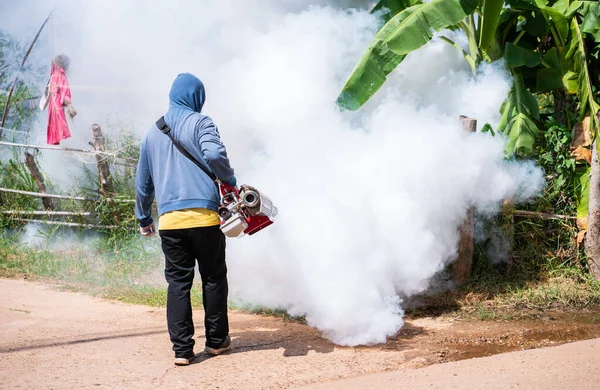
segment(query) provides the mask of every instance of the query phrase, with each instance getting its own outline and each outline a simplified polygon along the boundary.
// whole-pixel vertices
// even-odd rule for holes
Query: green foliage
[[[381,28],[360,60],[343,88],[341,93],[337,100],[337,104],[344,109],[355,110],[364,104],[384,83],[388,74],[396,68],[403,60],[407,54],[425,45],[432,37],[432,30],[439,31],[459,22],[472,12],[478,4],[478,0],[434,0],[428,3],[415,5],[404,9],[396,14]]]
[[[571,64],[571,71],[565,75],[565,84],[568,92],[576,92],[579,98],[580,106],[579,120],[582,121],[586,116],[590,115],[590,127],[596,135],[600,129],[595,113],[600,109],[600,104],[596,101],[594,88],[588,65],[586,50],[586,45],[579,25],[575,17],[571,23],[571,38],[569,48],[564,58]]]
[[[478,0],[433,0],[431,2],[411,7],[402,11],[393,17],[383,29],[384,33],[381,37],[384,45],[387,49],[391,50],[397,54],[405,55],[423,46],[432,38],[432,34],[431,30],[439,31],[459,22],[472,13],[478,5]]]
[[[482,3],[438,0],[410,7],[406,1],[390,1],[380,1],[375,9],[387,8],[391,11],[386,15],[388,21],[381,29],[353,72],[338,98],[338,104],[343,108],[355,110],[367,101],[383,84],[387,75],[403,61],[405,55],[421,47],[431,39],[431,31],[446,28],[461,28],[468,38],[469,52],[448,38],[440,38],[460,50],[474,72],[481,59],[492,61],[502,56],[515,78],[514,86],[501,108],[502,120],[498,129],[508,135],[507,154],[529,155],[533,152],[538,126],[539,114],[533,93],[546,92],[564,88],[570,93],[577,94],[580,102],[579,120],[600,109],[596,95],[600,85],[600,80],[591,79],[590,70],[594,65],[590,62],[586,47],[586,33],[588,48],[591,38],[597,42],[592,51],[596,57],[600,57],[600,3],[591,1],[550,0],[481,0]],[[598,131],[597,119],[592,115],[592,128]],[[473,15],[474,10],[478,13],[477,21]]]
[[[7,97],[7,93],[14,81],[14,76],[11,71],[15,70],[11,67],[10,58],[21,51],[19,45],[6,33],[0,30],[0,120],[5,107]],[[29,99],[32,99],[34,96],[30,88],[22,82],[18,82],[11,98],[9,106],[10,111],[4,126],[10,128],[17,129],[31,117],[31,109],[23,103]],[[1,128],[0,133],[5,133]],[[6,138],[6,133],[2,135]]]
[[[0,176],[0,187],[26,191],[38,191],[34,179],[30,174],[26,165],[10,158],[8,161],[0,161],[0,172],[3,172]],[[0,210],[35,210],[40,207],[41,201],[37,198],[28,197],[13,193],[0,192]],[[12,216],[0,213],[0,228],[19,226],[23,223],[14,220]]]
[[[600,3],[596,1],[583,1],[583,7],[582,11],[583,19],[581,25],[581,31],[588,34],[591,34],[596,42],[600,42]]]
[[[575,193],[575,199],[577,199],[577,218],[580,219],[587,217],[589,213],[589,199],[590,181],[591,167],[587,164],[583,166],[577,167],[575,175],[576,178],[574,187]]]
[[[107,249],[102,236],[81,231],[74,235],[66,230],[56,231],[45,236],[38,233],[36,239],[41,241],[38,248],[19,243],[19,232],[10,233],[6,230],[0,230],[0,277],[24,276],[30,279],[46,279],[59,280],[69,287],[95,292],[105,296],[134,303],[151,304],[163,304],[162,300],[156,301],[156,295],[164,296],[164,288],[153,288],[158,282],[160,287],[165,282],[160,270],[162,265],[159,240],[143,239],[138,237],[122,241],[120,247]]]
[[[483,52],[487,52],[496,36],[496,32],[502,11],[504,2],[503,0],[482,0],[482,6],[481,21],[479,25],[480,36],[479,37],[479,47]]]
[[[553,207],[558,212],[570,215],[574,212],[572,199],[576,198],[576,162],[572,155],[570,150],[571,140],[571,130],[562,124],[553,119],[549,119],[545,124],[546,130],[541,133],[537,148],[538,156],[537,162],[552,179],[548,181],[548,185],[544,192],[545,202]]]
[[[597,308],[600,303],[600,283],[592,278],[584,267],[581,253],[573,238],[576,234],[575,222],[559,220],[544,220],[514,217],[514,229],[511,262],[496,264],[491,263],[482,247],[476,244],[472,278],[468,283],[454,290],[429,297],[424,302],[426,306],[418,309],[430,316],[432,311],[452,311],[452,317],[461,316],[469,318],[474,314],[482,319],[501,320],[520,319],[538,316],[548,310],[564,310],[588,308]],[[550,212],[563,212],[547,202],[545,195],[529,206],[531,210]]]
[[[376,5],[372,8],[371,13],[381,13],[381,19],[386,23],[395,15],[401,11],[405,9],[418,4],[422,4],[422,0],[379,0]]]
[[[150,306],[155,307],[165,307],[167,300],[167,289],[163,288],[153,287],[145,285],[141,285],[137,286],[122,286],[107,288],[102,295],[106,298],[120,301],[126,303]],[[198,285],[191,289],[190,296],[192,308],[199,309],[203,307],[202,302],[201,286]]]
[[[481,128],[480,132],[484,133],[488,133],[488,132],[493,136],[495,136],[495,132],[493,128],[489,123],[485,123],[483,127]]]
[[[129,202],[124,202],[122,198],[110,197],[112,198],[102,198],[97,202],[95,204],[94,210],[97,216],[99,223],[103,225],[116,225],[123,229],[135,229],[136,222],[135,217],[133,214],[133,203]]]
[[[508,67],[512,68],[524,66],[530,67],[534,67],[538,65],[543,61],[539,54],[533,51],[515,45],[510,42],[506,44],[504,58]]]
[[[503,133],[508,137],[507,154],[530,155],[533,151],[536,138],[539,131],[537,126],[531,118],[540,120],[538,103],[537,99],[523,85],[522,79],[519,75],[515,75],[515,80],[508,97],[501,107],[500,111],[502,115],[501,120],[498,126],[498,131]]]
[[[562,77],[567,71],[567,65],[564,56],[560,56],[557,47],[552,47],[543,55],[543,62],[545,66],[537,71],[536,84],[536,89],[538,93],[564,88]]]

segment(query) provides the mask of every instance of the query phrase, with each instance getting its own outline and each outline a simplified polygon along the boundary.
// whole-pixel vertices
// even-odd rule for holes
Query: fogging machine
[[[252,235],[268,226],[272,224],[274,218],[277,214],[277,209],[273,204],[270,198],[260,192],[255,188],[248,185],[241,185],[239,190],[231,186],[221,182],[218,178],[188,152],[171,134],[171,130],[164,120],[162,116],[156,123],[157,127],[170,138],[176,148],[186,157],[190,160],[215,182],[219,189],[221,197],[221,203],[218,210],[218,213],[221,220],[220,227],[224,234],[229,237],[239,237],[245,234]]]

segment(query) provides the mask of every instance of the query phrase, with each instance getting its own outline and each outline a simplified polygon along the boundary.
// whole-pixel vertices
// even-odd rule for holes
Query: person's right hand
[[[155,235],[156,233],[156,231],[154,223],[152,222],[151,224],[145,227],[140,227],[140,232],[143,236],[147,237],[151,237]]]
[[[77,110],[69,103],[68,107],[67,105],[67,110],[68,114],[72,120],[77,114]]]
[[[221,190],[221,194],[224,195],[232,192],[237,194],[238,192],[239,194],[239,190],[236,185],[235,187],[225,183],[221,182],[220,184]]]

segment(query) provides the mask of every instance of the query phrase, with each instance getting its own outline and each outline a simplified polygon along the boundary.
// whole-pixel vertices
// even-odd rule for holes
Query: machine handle
[[[221,195],[225,196],[227,194],[233,192],[236,196],[239,195],[239,191],[236,188],[225,183],[220,182],[219,184]]]

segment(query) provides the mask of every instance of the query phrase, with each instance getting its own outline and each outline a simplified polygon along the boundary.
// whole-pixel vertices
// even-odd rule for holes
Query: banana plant
[[[571,37],[568,50],[565,56],[565,60],[571,64],[571,69],[563,76],[563,80],[567,93],[578,94],[580,106],[579,119],[581,121],[588,116],[590,117],[590,126],[596,136],[600,130],[600,127],[595,114],[600,110],[600,106],[595,97],[596,92],[593,83],[588,64],[588,56],[581,28],[577,20],[574,17],[571,23]]]
[[[502,119],[497,130],[508,137],[507,154],[530,155],[534,149],[536,136],[539,131],[536,122],[539,118],[538,109],[532,109],[535,98],[533,92],[546,92],[567,87],[568,92],[575,93],[587,103],[581,105],[580,118],[597,110],[590,81],[582,32],[600,37],[599,16],[600,5],[597,1],[542,0],[436,0],[426,3],[416,0],[382,0],[374,7],[373,12],[383,12],[384,25],[379,31],[353,71],[337,99],[337,104],[343,109],[356,110],[372,97],[384,83],[387,77],[404,59],[407,54],[418,49],[432,39],[432,32],[447,28],[462,29],[468,38],[468,48],[464,49],[447,37],[439,38],[460,50],[474,73],[481,61],[491,62],[503,58],[514,77],[514,83],[508,98],[501,108]],[[584,21],[579,28],[578,17]]]
[[[449,28],[463,30],[468,39],[468,48],[464,48],[445,36],[439,37],[460,51],[474,73],[481,61],[493,62],[504,55],[515,80],[509,97],[501,109],[502,119],[498,130],[509,136],[508,153],[530,154],[534,147],[534,141],[539,130],[535,122],[539,116],[534,97],[524,84],[518,68],[522,66],[531,67],[538,66],[542,61],[539,55],[517,45],[527,30],[511,34],[513,30],[524,25],[528,27],[528,23],[519,23],[519,18],[529,20],[523,16],[528,12],[515,8],[504,9],[504,0],[436,0],[425,4],[412,0],[381,0],[372,11],[379,12],[388,9],[384,16],[385,24],[377,34],[344,86],[336,103],[343,109],[356,110],[366,102],[384,83],[388,74],[402,62],[407,54],[421,47],[432,39],[432,31],[438,31]]]
[[[436,0],[426,3],[419,1],[388,1],[379,2],[374,9],[383,9],[392,4],[391,8],[396,12],[383,26],[378,32],[356,66],[337,99],[337,104],[344,109],[355,110],[361,107],[385,82],[387,75],[393,71],[404,59],[407,54],[420,48],[430,41],[433,35],[431,31],[440,31],[455,25],[471,15],[478,5],[479,0]]]
[[[474,73],[481,61],[491,62],[503,58],[514,79],[514,84],[500,110],[502,116],[497,130],[508,137],[507,154],[528,155],[533,152],[539,128],[535,122],[540,119],[537,100],[533,93],[559,91],[577,95],[579,104],[578,122],[587,117],[594,140],[600,133],[599,119],[595,116],[600,110],[599,98],[600,80],[598,74],[600,66],[600,1],[560,0],[435,0],[427,3],[412,0],[380,0],[373,11],[382,13],[384,24],[363,55],[339,95],[337,103],[342,109],[357,110],[384,84],[388,74],[394,70],[410,52],[417,50],[432,39],[432,32],[444,29],[462,29],[468,38],[468,48],[463,48],[445,36],[439,38],[460,50]],[[579,177],[578,215],[588,214],[588,191],[590,187],[590,176],[595,175],[593,168],[590,175],[584,174]],[[600,216],[600,192],[594,197],[590,191],[589,201]],[[600,247],[600,218],[597,222],[597,242],[593,246]],[[600,248],[598,253],[590,253],[600,267]],[[567,126],[571,127],[567,112]],[[600,166],[596,174],[600,176]]]
[[[504,47],[509,31],[517,25],[517,20],[525,12],[516,12],[511,9],[504,9],[504,0],[434,0],[428,3],[423,3],[418,0],[382,0],[374,7],[372,12],[383,12],[383,20],[386,22],[376,35],[369,47],[358,63],[342,90],[336,102],[343,109],[356,110],[366,102],[385,82],[387,75],[395,69],[409,53],[420,48],[432,39],[432,32],[450,28],[463,30],[468,39],[468,48],[464,49],[446,36],[439,37],[460,51],[474,73],[482,60],[491,62],[503,57]],[[521,102],[535,100],[530,93],[515,76],[515,83],[511,91],[510,98],[502,108],[503,116],[499,130],[505,133],[511,138],[510,147],[518,147],[510,152],[530,153],[533,149],[533,141],[539,130],[535,122],[536,117],[531,116],[534,112]],[[528,51],[515,46],[508,47],[508,59],[513,60],[515,66],[537,66],[542,60],[527,59]],[[522,37],[522,33],[514,37],[515,43]],[[503,26],[502,34],[497,28]]]
[[[489,60],[498,59],[498,45],[495,39],[495,31],[501,15],[503,0],[434,0],[425,4],[420,0],[380,0],[372,10],[372,13],[380,13],[385,24],[378,32],[368,48],[359,61],[343,88],[336,102],[343,109],[356,110],[372,97],[384,83],[388,74],[402,62],[407,54],[420,48],[432,39],[433,31],[438,32],[444,29],[462,29],[469,39],[469,50],[465,50],[447,37],[440,38],[460,50],[473,71],[484,57]],[[480,17],[475,18],[475,11]]]

